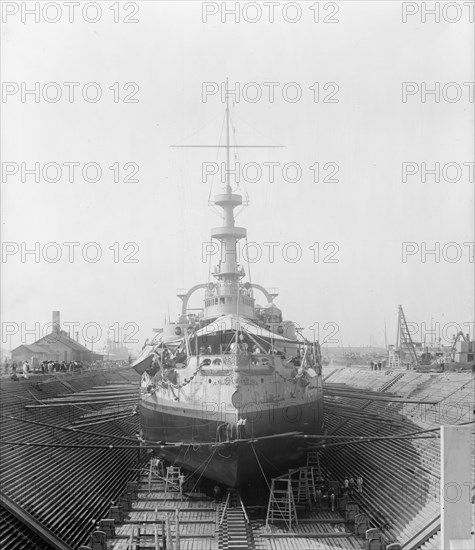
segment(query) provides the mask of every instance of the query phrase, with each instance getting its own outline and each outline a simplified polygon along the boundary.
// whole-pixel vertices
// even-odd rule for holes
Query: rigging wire
[[[260,135],[265,138],[265,139],[270,141],[272,146],[277,146],[282,147],[282,145],[278,144],[270,137],[262,132],[262,131],[255,127],[250,123],[236,113],[235,115],[237,119],[238,119],[251,129],[254,132]]]
[[[222,115],[222,111],[220,109],[218,112],[196,130],[192,133],[184,137],[177,145],[183,145],[185,141],[199,134],[200,133],[219,117]]]
[[[254,453],[257,462],[263,477],[265,481],[269,491],[269,495],[273,494],[272,493],[272,490],[268,482],[267,477],[266,477],[260,461],[257,455],[256,451],[252,442],[251,443],[251,447]],[[286,520],[277,501],[275,501],[275,505],[276,504],[278,509],[281,514],[288,531],[291,532],[290,530],[290,526]]]
[[[207,462],[197,481],[195,483],[191,491],[190,492],[192,493],[196,487],[211,461],[214,456],[214,455],[216,451],[216,447],[211,454],[210,457],[207,458]]]

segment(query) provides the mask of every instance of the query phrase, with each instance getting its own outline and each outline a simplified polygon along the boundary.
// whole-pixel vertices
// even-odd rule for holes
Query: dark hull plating
[[[217,428],[222,422],[204,415],[193,409],[167,410],[167,407],[143,401],[140,406],[142,436],[148,442],[159,443],[186,443],[179,446],[164,446],[159,448],[159,454],[164,458],[190,471],[231,487],[239,487],[265,475],[269,477],[274,477],[286,472],[288,468],[297,466],[305,454],[305,444],[301,438],[291,435],[278,435],[293,432],[303,432],[307,434],[321,434],[322,415],[321,404],[316,401],[297,406],[276,408],[261,414],[251,422],[249,417],[243,439],[221,444],[217,443]]]

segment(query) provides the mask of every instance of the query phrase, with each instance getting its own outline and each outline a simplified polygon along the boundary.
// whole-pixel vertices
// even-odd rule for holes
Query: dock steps
[[[243,503],[237,490],[228,490],[228,494],[226,502],[221,513],[221,520],[219,525],[218,538],[218,550],[228,550],[251,549],[255,547],[251,526]]]

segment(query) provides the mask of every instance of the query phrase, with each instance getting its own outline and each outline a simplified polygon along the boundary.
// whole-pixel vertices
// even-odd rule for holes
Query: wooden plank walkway
[[[139,482],[138,499],[132,503],[132,509],[123,525],[116,526],[116,537],[108,542],[108,550],[130,550],[130,537],[134,529],[140,528],[140,550],[147,548],[156,549],[155,540],[155,526],[158,526],[158,532],[161,538],[162,530],[162,522],[168,518],[172,539],[175,544],[176,530],[176,510],[179,510],[179,533],[181,550],[218,550],[216,531],[217,519],[217,504],[204,494],[194,493],[188,499],[187,495],[182,496],[177,492],[164,492],[164,484],[160,481],[155,481],[149,486],[147,477],[145,474]]]
[[[263,523],[253,529],[256,550],[332,550],[336,549],[347,550],[362,550],[365,546],[364,539],[357,537],[347,530],[342,517],[339,513],[324,509],[319,509],[310,513],[305,514],[305,518],[299,518],[297,525],[292,525],[290,532],[284,523],[271,524],[267,529]]]
[[[116,526],[116,537],[107,543],[108,550],[130,550],[130,537],[133,529],[140,528],[140,549],[156,549],[154,533],[157,524],[160,537],[162,533],[161,520],[169,519],[170,533],[174,543],[176,535],[176,509],[180,510],[179,517],[180,550],[226,550],[219,544],[219,519],[223,504],[218,505],[204,494],[194,493],[189,497],[185,494],[182,498],[178,492],[164,492],[164,484],[159,481],[154,481],[149,488],[145,474],[139,483],[138,499],[132,503],[132,509],[123,525]],[[252,521],[252,529],[255,550],[360,550],[364,548],[364,540],[353,535],[347,528],[339,512],[332,512],[325,507],[300,515],[299,522],[289,533],[284,523],[276,523],[266,528],[263,519]]]

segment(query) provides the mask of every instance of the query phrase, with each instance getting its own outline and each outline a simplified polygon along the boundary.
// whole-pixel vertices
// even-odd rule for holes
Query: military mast
[[[220,244],[220,259],[212,274],[217,283],[209,283],[205,296],[204,319],[213,319],[225,314],[238,313],[247,317],[254,317],[254,299],[251,293],[241,293],[240,281],[245,275],[244,268],[237,263],[237,249],[238,241],[247,237],[247,228],[235,226],[234,209],[243,204],[242,195],[233,192],[230,180],[230,150],[237,148],[280,148],[280,145],[239,145],[230,143],[230,117],[228,83],[228,78],[226,84],[226,145],[175,145],[171,147],[214,148],[226,148],[225,183],[222,193],[215,194],[214,204],[222,208],[223,212],[223,225],[211,229],[211,238],[218,240]]]

